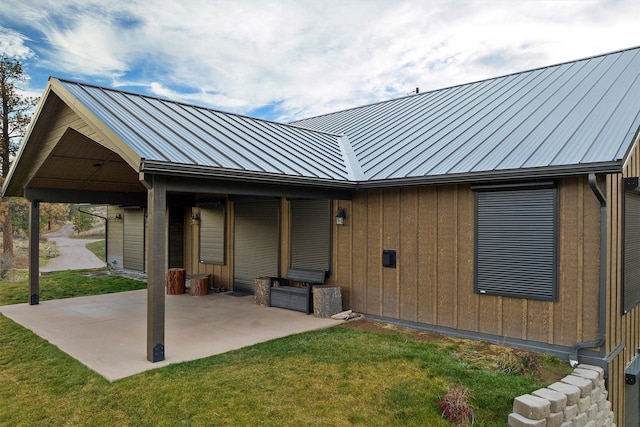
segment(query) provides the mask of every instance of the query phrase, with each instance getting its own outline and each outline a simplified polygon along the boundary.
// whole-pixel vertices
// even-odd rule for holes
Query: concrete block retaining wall
[[[588,365],[579,365],[571,374],[546,388],[537,390],[529,394],[518,397],[514,400],[513,410],[508,419],[508,426],[513,427],[591,427],[614,426],[612,407],[608,399],[608,393],[605,387],[604,376],[604,370],[599,367]]]

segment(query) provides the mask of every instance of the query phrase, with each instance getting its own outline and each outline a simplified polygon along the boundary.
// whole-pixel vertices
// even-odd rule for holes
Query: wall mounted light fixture
[[[120,222],[122,219],[122,215],[121,213],[117,213],[114,218],[115,223],[116,222]]]
[[[200,214],[198,210],[194,209],[193,208],[191,215],[191,224],[194,225],[199,224],[200,218]]]
[[[336,215],[336,224],[339,225],[343,225],[345,220],[347,216],[346,211],[344,208],[338,208],[338,211]]]

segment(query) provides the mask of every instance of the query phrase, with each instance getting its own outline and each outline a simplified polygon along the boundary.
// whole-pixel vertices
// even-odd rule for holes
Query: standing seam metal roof
[[[640,47],[599,56],[424,93],[293,122],[298,127],[348,135],[367,181],[387,180],[461,174],[486,173],[524,169],[555,168],[565,166],[621,162],[640,125]]]
[[[57,80],[60,86],[107,126],[143,160],[151,164],[194,166],[201,170],[259,173],[337,182],[392,181],[451,176],[480,175],[521,170],[552,171],[588,165],[621,164],[640,126],[640,47],[594,57],[428,92],[302,120],[287,125],[156,98],[64,80]]]
[[[267,121],[136,94],[58,79],[59,84],[135,151],[140,158],[148,161],[263,173],[341,181],[348,180],[351,172],[347,162],[343,157],[340,136]]]

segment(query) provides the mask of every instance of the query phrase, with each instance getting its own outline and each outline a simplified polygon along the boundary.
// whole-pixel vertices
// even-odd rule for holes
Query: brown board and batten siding
[[[106,240],[108,241],[106,259],[108,266],[119,269],[123,268],[124,230],[124,225],[122,219],[125,211],[120,207],[111,205],[107,209],[107,218],[108,223]]]
[[[599,204],[588,184],[587,176],[559,180],[558,301],[545,301],[474,294],[474,229],[475,215],[474,194],[469,185],[427,186],[397,189],[357,191],[352,201],[339,201],[333,204],[347,209],[351,216],[344,226],[334,226],[334,273],[332,281],[345,289],[345,307],[380,317],[403,320],[456,329],[570,347],[577,342],[595,340],[597,336],[597,304],[599,269]],[[397,268],[382,267],[381,258],[384,249],[397,250]]]
[[[612,174],[607,176],[606,184],[607,208],[607,232],[608,236],[607,245],[607,305],[606,322],[607,336],[605,344],[606,354],[611,354],[619,345],[625,345],[609,365],[609,379],[608,387],[614,412],[617,418],[618,425],[624,425],[622,418],[625,411],[625,368],[630,361],[634,359],[640,348],[640,306],[636,306],[623,315],[623,295],[624,283],[623,279],[624,215],[624,177],[640,177],[640,149],[637,136],[636,141],[624,167],[623,174]],[[640,248],[637,248],[637,255],[640,256]]]

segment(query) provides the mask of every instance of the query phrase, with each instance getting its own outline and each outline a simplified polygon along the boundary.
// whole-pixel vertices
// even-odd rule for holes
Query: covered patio
[[[198,258],[190,265],[169,266],[172,246],[168,221],[170,208],[181,212],[181,229],[191,229],[193,216],[188,210],[213,199],[223,200],[227,206],[221,231],[221,258],[207,263],[226,272],[226,289],[235,289],[234,275],[240,248],[253,242],[234,243],[232,198],[277,200],[281,204],[290,199],[350,200],[355,185],[347,179],[353,175],[349,166],[350,151],[345,149],[343,137],[109,89],[51,78],[43,95],[30,127],[3,187],[3,196],[24,197],[30,201],[29,306],[2,309],[9,316],[33,330],[108,378],[113,379],[165,364],[198,358],[323,325],[322,321],[297,313],[267,309],[223,295],[212,295],[197,301],[188,297],[165,298],[165,275],[168,267],[183,267],[192,275],[205,260]],[[40,206],[42,202],[104,204],[145,210],[141,217],[142,269],[147,275],[147,291],[126,296],[113,296],[40,303],[39,265],[38,261]],[[261,252],[273,254],[275,273],[261,272],[256,276],[280,276],[289,266],[290,256],[278,246]],[[274,235],[279,239],[288,239],[288,215],[274,211]],[[146,360],[159,365],[151,365],[137,354],[146,340]],[[317,162],[317,151],[330,155],[330,161]],[[249,265],[254,260],[247,255],[243,260]]]
[[[294,311],[255,305],[252,296],[238,297],[223,293],[216,293],[195,297],[188,294],[166,296],[166,306],[165,338],[168,350],[163,361],[149,364],[143,345],[147,331],[147,290],[127,292],[40,302],[34,306],[23,304],[0,306],[0,313],[37,334],[110,381],[116,380],[148,370],[218,354],[289,335],[337,325],[340,321],[318,318]]]

